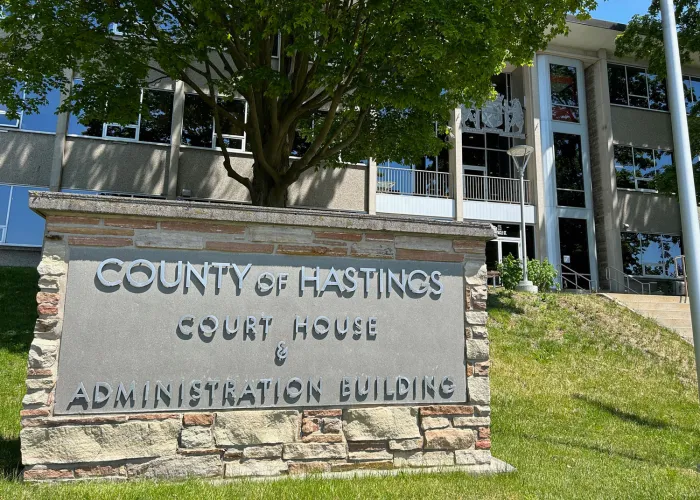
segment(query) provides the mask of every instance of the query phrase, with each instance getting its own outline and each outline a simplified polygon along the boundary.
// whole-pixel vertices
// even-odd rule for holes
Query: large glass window
[[[654,150],[650,149],[616,145],[614,149],[615,166],[616,170],[617,187],[623,189],[650,190],[656,190],[656,178],[663,173],[667,167],[671,165],[673,160],[671,152],[663,150]]]
[[[0,185],[0,245],[33,246],[41,246],[43,241],[44,227],[45,222],[43,218],[31,210],[28,205],[28,194],[29,190],[40,191],[46,191],[46,188],[38,187],[10,185]]]
[[[579,98],[577,84],[577,74],[575,66],[567,66],[554,64],[550,64],[550,77],[552,109],[552,118],[558,121],[573,122],[577,123],[580,121]]]
[[[195,94],[186,94],[185,99],[182,140],[183,145],[211,148],[216,146],[213,111],[202,98]],[[223,138],[228,148],[239,150],[245,150],[246,136],[245,131],[237,125],[226,115],[222,113],[221,120]],[[244,100],[218,97],[218,103],[231,113],[240,117],[241,121],[245,122],[247,114],[247,105]]]
[[[82,115],[71,114],[68,127],[68,134],[92,137],[112,138],[116,139],[167,144],[170,140],[173,100],[173,91],[151,89],[144,89],[141,93],[140,98],[146,109],[140,114],[134,117],[134,122],[124,125],[113,123],[107,123],[97,120],[86,122],[82,119]]]
[[[57,119],[56,111],[60,102],[60,90],[54,89],[47,92],[46,100],[46,104],[39,105],[37,112],[30,114],[22,112],[18,119],[10,119],[7,115],[7,108],[0,104],[0,127],[7,127],[18,128],[22,130],[48,132],[55,133],[56,129]],[[32,94],[23,94],[18,90],[17,95],[23,97],[23,99],[30,99],[35,96]]]
[[[585,208],[584,174],[583,169],[582,157],[581,136],[573,134],[554,133],[554,147],[557,193],[557,204],[561,206],[578,207]]]
[[[682,246],[681,237],[677,235],[649,234],[643,233],[623,232],[621,236],[624,272],[630,275],[637,276],[662,277],[672,278],[676,277],[676,265],[675,258],[682,255]]]
[[[656,75],[650,73],[644,68],[610,64],[608,68],[608,74],[610,98],[610,103],[634,107],[667,111],[668,109],[666,86],[665,80]]]
[[[683,82],[684,86],[685,96],[687,111],[689,113],[694,105],[700,100],[700,78],[694,77],[684,76]]]

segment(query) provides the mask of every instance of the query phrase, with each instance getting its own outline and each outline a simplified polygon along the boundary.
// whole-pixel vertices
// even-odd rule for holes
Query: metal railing
[[[521,192],[520,179],[491,177],[483,175],[464,174],[464,199],[469,200],[516,204],[520,203]],[[525,204],[531,204],[530,187],[530,181],[525,180]]]
[[[677,279],[682,278],[684,283],[684,294],[686,303],[688,299],[688,285],[687,276],[685,272],[686,266],[686,260],[684,255],[681,255],[674,258],[675,275]]]
[[[619,293],[622,288],[622,293],[647,294],[651,294],[651,285],[657,282],[643,282],[627,274],[620,270],[613,267],[606,267],[606,279],[610,284],[611,291]],[[631,283],[639,285],[639,291],[631,287]]]
[[[597,282],[593,280],[590,274],[585,274],[579,273],[564,264],[560,264],[559,274],[562,289],[571,289],[592,292],[598,292]]]
[[[377,192],[382,193],[442,198],[451,198],[450,174],[446,172],[441,172],[406,169],[391,167],[378,166]]]

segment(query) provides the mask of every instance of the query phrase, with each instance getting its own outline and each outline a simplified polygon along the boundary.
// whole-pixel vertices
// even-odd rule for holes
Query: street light
[[[537,293],[538,287],[528,280],[526,234],[525,225],[524,204],[525,192],[524,177],[526,168],[530,157],[534,150],[533,146],[525,145],[519,145],[510,148],[507,152],[512,159],[517,169],[520,180],[520,196],[521,218],[521,234],[523,278],[515,289],[522,292]]]

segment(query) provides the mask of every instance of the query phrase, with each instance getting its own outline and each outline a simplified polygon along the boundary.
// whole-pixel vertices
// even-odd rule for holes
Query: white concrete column
[[[178,196],[177,189],[180,149],[184,114],[185,94],[184,81],[177,80],[175,83],[171,131],[171,139],[169,161],[166,179],[167,191],[166,195],[168,199],[174,199]]]
[[[378,170],[376,160],[372,158],[368,159],[368,195],[368,205],[367,203],[368,210],[368,214],[372,215],[376,215],[377,181]]]
[[[464,220],[464,183],[462,153],[462,119],[461,108],[456,108],[451,113],[450,128],[452,133],[450,139],[452,147],[449,152],[449,165],[452,183],[453,197],[455,205],[455,219],[460,222]]]
[[[62,182],[62,171],[64,163],[67,131],[70,113],[65,112],[58,114],[52,160],[49,187],[50,191],[60,191]],[[66,92],[62,91],[60,97],[60,104],[62,104],[70,97],[73,81],[73,69],[68,69],[64,71],[64,76],[70,83]]]

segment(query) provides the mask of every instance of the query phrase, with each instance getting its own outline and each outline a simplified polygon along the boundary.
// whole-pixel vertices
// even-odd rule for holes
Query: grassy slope
[[[694,469],[700,461],[700,421],[691,348],[675,335],[601,298],[565,295],[532,297],[497,293],[490,297],[493,389],[493,424],[494,454],[519,468],[519,473],[488,478],[470,478],[459,474],[408,476],[354,480],[288,480],[267,483],[243,482],[219,484],[197,481],[181,483],[75,484],[56,487],[21,484],[10,476],[18,461],[18,419],[26,357],[34,316],[33,289],[34,271],[0,269],[0,362],[4,368],[0,383],[0,464],[7,476],[0,484],[0,498],[61,498],[230,497],[263,498],[410,497],[435,498],[475,496],[490,498],[555,497],[638,497],[659,498],[700,497],[700,475]]]

